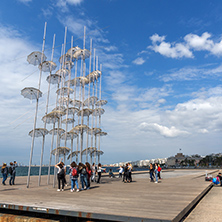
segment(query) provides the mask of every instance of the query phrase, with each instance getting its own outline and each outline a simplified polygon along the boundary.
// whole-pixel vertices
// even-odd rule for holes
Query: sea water
[[[27,166],[20,166],[16,168],[16,176],[26,176],[28,175],[28,171],[29,167]],[[33,166],[32,165],[30,174],[31,176],[34,175],[39,175],[39,167],[37,166]],[[41,171],[41,175],[48,175],[48,168],[50,167],[43,166]],[[102,168],[106,168],[106,172],[109,172],[110,168],[111,170],[112,168],[113,172],[118,172],[119,168],[120,167],[104,167]],[[135,171],[139,171],[146,170],[146,168],[140,168],[139,167],[132,169]],[[54,168],[56,167],[52,166],[50,168],[50,174],[53,175],[54,173]],[[2,174],[0,174],[0,178],[2,178]]]

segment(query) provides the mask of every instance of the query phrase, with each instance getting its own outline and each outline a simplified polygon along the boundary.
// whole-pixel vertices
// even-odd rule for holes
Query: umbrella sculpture
[[[99,156],[104,153],[100,149],[100,139],[98,147],[96,145],[96,138],[107,134],[101,130],[101,116],[106,111],[100,107],[104,105],[108,102],[101,98],[101,79],[102,73],[100,64],[100,71],[98,68],[98,55],[96,58],[96,51],[94,48],[94,55],[92,55],[92,38],[90,41],[90,50],[86,49],[86,30],[84,26],[83,49],[77,46],[73,46],[73,36],[71,42],[71,47],[66,52],[67,40],[66,42],[67,28],[65,29],[64,42],[61,49],[61,55],[59,59],[59,68],[53,75],[51,72],[56,69],[57,65],[53,60],[54,44],[53,42],[51,61],[46,61],[46,57],[44,54],[46,31],[46,23],[43,38],[42,52],[34,51],[27,58],[28,63],[38,67],[40,71],[38,88],[26,87],[20,92],[24,97],[32,100],[36,98],[36,109],[33,129],[29,133],[32,138],[27,187],[29,187],[30,174],[30,170],[34,145],[34,138],[47,135],[48,134],[52,136],[51,145],[49,167],[49,173],[51,162],[51,155],[55,155],[55,161],[57,156],[63,155],[65,161],[65,156],[69,154],[68,158],[72,162],[72,157],[76,157],[77,163],[79,154],[80,156],[80,161],[83,161],[82,156],[85,155],[87,160],[88,153],[90,155],[92,163],[92,156],[97,155],[99,161]],[[50,73],[46,80],[49,84],[53,84],[57,85],[56,94],[56,103],[55,108],[48,112],[48,106],[50,86],[48,86],[48,92],[47,96],[46,110],[42,120],[44,124],[44,128],[36,128],[38,105],[38,100],[42,97],[42,93],[40,90],[42,72],[48,72]],[[55,135],[57,135],[56,148],[53,149],[54,144],[53,139]],[[88,147],[88,135],[91,134],[91,146]],[[71,149],[67,147],[66,140],[71,140]],[[46,128],[48,124],[53,124],[53,126],[49,132]],[[76,151],[73,151],[73,142],[76,138]],[[89,57],[89,68],[86,69],[87,60]],[[98,92],[98,83],[100,83],[99,95],[97,98]],[[87,136],[85,139],[82,135],[87,131]],[[87,124],[84,123],[84,118],[87,118]],[[97,118],[99,118],[99,126],[97,126]],[[88,70],[90,74],[86,75],[86,70]],[[95,138],[95,145],[93,146],[94,136]],[[74,126],[74,122],[78,122],[76,126]],[[83,145],[89,148],[83,149]],[[43,147],[42,152],[41,157],[43,154]]]

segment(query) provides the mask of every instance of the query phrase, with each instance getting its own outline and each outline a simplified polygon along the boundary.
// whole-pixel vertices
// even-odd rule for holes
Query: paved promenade
[[[61,212],[72,211],[74,215],[82,216],[87,215],[92,218],[125,221],[179,221],[180,212],[187,208],[188,205],[205,190],[209,187],[210,183],[204,180],[205,170],[189,170],[184,169],[180,170],[171,170],[163,172],[162,176],[163,178],[158,184],[149,182],[149,174],[143,174],[133,175],[133,183],[123,183],[119,178],[114,178],[102,177],[101,184],[91,183],[91,190],[70,193],[70,186],[66,187],[64,192],[58,192],[50,185],[46,185],[46,176],[42,176],[42,184],[39,188],[37,185],[38,177],[33,175],[31,178],[30,188],[26,188],[26,177],[16,177],[16,186],[0,185],[0,205],[4,204],[24,206],[29,206],[29,209],[57,209]]]
[[[184,222],[199,222],[197,221],[206,222],[217,222],[222,221],[222,216],[221,212],[222,208],[222,187],[220,186],[214,186],[210,191],[201,201],[195,208],[191,213],[186,219]]]

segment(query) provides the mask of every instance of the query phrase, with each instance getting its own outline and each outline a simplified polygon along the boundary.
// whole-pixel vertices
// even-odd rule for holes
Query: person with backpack
[[[90,183],[92,172],[92,170],[90,164],[87,162],[85,163],[86,167],[87,174],[87,178],[88,188],[87,186],[88,190],[90,187]]]
[[[61,161],[59,163],[54,166],[58,169],[57,175],[58,183],[58,187],[57,191],[60,191],[61,181],[62,183],[62,191],[64,191],[65,179],[65,170]]]
[[[87,176],[86,166],[82,163],[80,162],[78,166],[79,171],[80,175],[80,179],[82,187],[81,190],[88,189]]]
[[[18,166],[16,161],[13,162],[15,163],[10,162],[9,173],[11,176],[9,181],[9,185],[15,185],[15,181],[16,169],[17,165]]]
[[[77,189],[76,192],[79,192],[78,177],[78,169],[77,164],[73,161],[70,166],[70,172],[71,188],[71,192],[73,192],[75,187],[75,184]]]
[[[3,177],[2,184],[5,185],[6,185],[5,182],[7,180],[8,172],[8,168],[6,163],[3,163],[3,165],[1,169],[2,177]]]

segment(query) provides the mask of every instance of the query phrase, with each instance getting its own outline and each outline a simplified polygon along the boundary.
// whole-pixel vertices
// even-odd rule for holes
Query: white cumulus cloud
[[[145,60],[141,57],[139,57],[132,62],[137,65],[141,65],[145,63]]]

